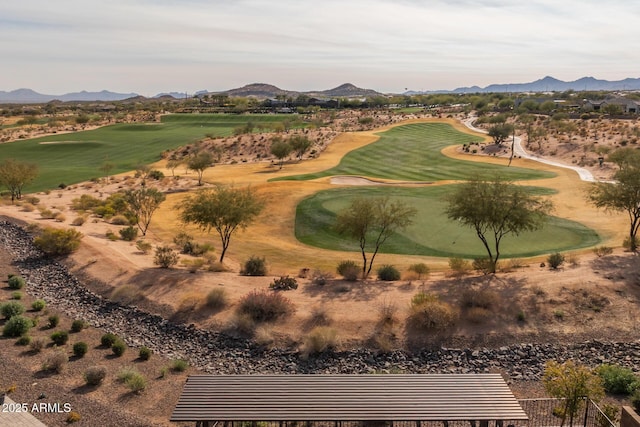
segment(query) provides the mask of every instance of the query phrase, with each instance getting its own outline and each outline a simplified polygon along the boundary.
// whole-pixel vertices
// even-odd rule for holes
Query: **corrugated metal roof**
[[[365,421],[371,420],[394,421],[525,420],[527,416],[500,374],[408,374],[404,375],[242,375],[232,376],[194,375],[189,377],[171,417],[171,421]]]

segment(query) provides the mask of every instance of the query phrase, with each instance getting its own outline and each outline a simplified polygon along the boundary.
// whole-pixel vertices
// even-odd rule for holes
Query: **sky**
[[[28,88],[52,95],[83,90],[94,91],[107,90],[151,96],[164,92],[222,91],[258,82],[272,84],[287,90],[305,91],[330,89],[344,83],[388,93],[401,93],[407,90],[448,90],[464,86],[530,82],[548,75],[567,81],[586,76],[609,80],[640,77],[640,2],[619,0],[270,0],[2,0],[0,6],[0,91]]]

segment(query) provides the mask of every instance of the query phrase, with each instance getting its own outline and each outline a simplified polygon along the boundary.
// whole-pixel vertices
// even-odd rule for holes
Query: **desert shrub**
[[[564,255],[556,252],[557,253],[550,254],[547,259],[547,261],[550,267],[555,270],[559,267],[564,263],[565,259]]]
[[[422,330],[431,331],[440,331],[450,327],[456,323],[458,316],[457,311],[449,304],[440,300],[436,295],[430,294],[426,294],[421,292],[413,296],[411,304],[410,313],[407,319],[411,327]]]
[[[59,212],[54,215],[55,222],[64,222],[66,221],[66,217],[63,213]]]
[[[144,346],[139,349],[139,354],[138,356],[140,360],[144,360],[145,361],[150,359],[152,354],[152,350],[147,347]]]
[[[163,179],[164,177],[164,173],[161,171],[153,169],[154,170],[149,171],[148,176],[150,179],[159,180]]]
[[[73,347],[73,354],[77,357],[83,357],[88,351],[88,347],[87,343],[81,341],[74,343]]]
[[[135,373],[125,381],[125,385],[134,393],[138,394],[145,390],[147,386],[147,380],[143,375],[139,373]]]
[[[471,267],[468,261],[462,258],[457,257],[453,257],[448,259],[449,267],[455,275],[464,275],[470,271]]]
[[[468,320],[473,323],[479,324],[484,322],[492,316],[492,311],[482,307],[471,307],[466,311],[465,315]]]
[[[15,275],[10,277],[9,276],[8,283],[9,288],[14,289],[22,289],[25,285],[26,284],[25,279],[20,276]]]
[[[276,279],[268,286],[274,290],[294,290],[298,288],[298,284],[296,279],[288,276],[282,276]]]
[[[630,399],[631,404],[637,413],[640,413],[640,388],[634,392]]]
[[[70,424],[73,423],[77,422],[81,420],[81,415],[76,411],[72,411],[68,413],[66,420],[66,422]]]
[[[526,320],[526,314],[523,310],[519,310],[516,315],[516,320],[519,322],[525,322]]]
[[[3,332],[3,336],[12,337],[18,337],[26,334],[33,325],[33,322],[28,318],[21,315],[17,315],[12,317],[4,323]]]
[[[603,257],[609,255],[613,253],[613,248],[606,246],[598,246],[593,249],[593,253],[598,257]]]
[[[484,274],[488,274],[492,272],[493,270],[493,264],[492,262],[489,258],[483,257],[479,258],[475,258],[472,263],[472,268],[477,271],[481,272]]]
[[[178,254],[176,254],[174,250],[167,246],[163,246],[156,248],[154,259],[154,264],[159,266],[162,268],[170,268],[178,263]]]
[[[262,291],[254,290],[241,298],[238,307],[238,313],[248,315],[254,322],[264,322],[271,321],[288,316],[295,310],[291,301],[280,293],[263,290]]]
[[[385,300],[378,305],[379,320],[380,324],[385,325],[391,325],[396,321],[397,306],[392,302]]]
[[[22,315],[25,311],[25,307],[20,303],[16,301],[9,301],[0,305],[0,312],[4,318],[9,319],[15,316]]]
[[[54,219],[55,215],[55,214],[52,210],[45,208],[40,207],[40,215],[42,219]]]
[[[54,344],[58,346],[61,346],[67,343],[69,336],[67,331],[56,331],[50,335],[50,337]]]
[[[337,267],[337,272],[342,276],[344,280],[351,281],[356,281],[360,272],[360,269],[356,262],[351,260],[346,260],[340,262]]]
[[[244,265],[241,271],[241,274],[247,276],[265,276],[267,273],[267,268],[265,258],[261,258],[257,256],[252,255],[249,259],[245,261]]]
[[[129,226],[119,230],[119,234],[120,234],[122,240],[127,241],[134,241],[137,237],[138,233],[138,229],[133,227],[134,226]]]
[[[136,248],[141,252],[144,254],[148,254],[151,250],[152,246],[151,243],[149,243],[143,240],[138,240],[136,243]]]
[[[60,321],[59,315],[55,314],[52,315],[50,315],[47,320],[48,320],[47,326],[51,329],[57,327]]]
[[[187,369],[189,365],[187,361],[180,359],[176,359],[171,362],[171,366],[170,367],[172,371],[177,372],[183,372]]]
[[[105,234],[106,237],[111,241],[116,241],[118,240],[118,236],[111,230],[108,230]]]
[[[311,280],[313,284],[321,286],[325,285],[327,281],[328,280],[332,278],[332,274],[331,273],[320,270],[314,270],[311,277]]]
[[[111,333],[105,333],[101,338],[101,345],[104,347],[111,347],[118,339],[118,338],[115,334]]]
[[[130,221],[123,215],[117,215],[112,218],[111,219],[110,223],[114,225],[124,226],[126,225],[130,225]]]
[[[418,280],[422,280],[424,278],[428,277],[429,273],[430,275],[430,270],[428,266],[424,263],[417,263],[409,266],[409,271],[415,273],[417,276]]]
[[[494,291],[487,289],[467,289],[462,292],[460,299],[460,305],[465,308],[480,307],[486,309],[492,309],[499,305],[499,294]]]
[[[604,364],[596,368],[596,372],[602,379],[604,388],[606,392],[614,394],[631,395],[640,385],[640,380],[631,369],[616,365]]]
[[[31,212],[35,211],[35,206],[32,204],[28,203],[24,203],[22,206],[22,211],[27,212]]]
[[[42,338],[36,338],[31,341],[30,345],[30,349],[35,353],[40,353],[45,346],[46,344],[45,340]]]
[[[87,326],[85,321],[83,320],[77,319],[72,322],[71,327],[71,329],[70,327],[71,332],[76,333],[80,332]]]
[[[123,340],[118,339],[112,344],[111,349],[113,353],[116,357],[121,357],[124,353],[125,352],[127,347]]]
[[[331,324],[332,320],[330,315],[327,310],[324,306],[316,306],[312,308],[310,316],[307,322],[308,325],[315,326],[325,326]]]
[[[71,225],[76,226],[81,226],[86,222],[86,218],[83,216],[79,216],[75,218],[74,219],[71,223]]]
[[[195,258],[197,259],[190,259],[182,260],[181,263],[190,273],[195,273],[199,270],[204,267],[205,263],[205,260],[200,258]]]
[[[380,267],[377,271],[377,275],[379,280],[386,281],[395,281],[400,280],[401,275],[398,269],[392,265],[387,264]]]
[[[337,332],[334,328],[323,326],[318,326],[311,330],[308,335],[304,339],[302,352],[307,355],[316,354],[324,352],[335,347],[337,342]]]
[[[16,300],[21,300],[23,295],[20,291],[13,291],[11,295],[11,299]]]
[[[31,345],[30,344],[32,340],[31,337],[27,335],[23,335],[16,340],[16,345],[23,346]]]
[[[227,302],[227,297],[225,289],[218,287],[220,288],[215,288],[210,291],[209,292],[206,297],[206,305],[213,309],[221,309],[226,306]]]
[[[41,250],[47,254],[52,255],[65,255],[73,252],[79,248],[83,234],[73,229],[61,229],[45,228],[41,234],[34,240],[34,244]]]
[[[39,299],[32,302],[31,307],[34,311],[41,311],[46,307],[46,303],[44,300],[40,299]]]
[[[62,373],[65,369],[68,362],[68,358],[67,354],[63,351],[55,351],[46,358],[42,366],[42,370],[47,371],[53,371],[57,373]]]

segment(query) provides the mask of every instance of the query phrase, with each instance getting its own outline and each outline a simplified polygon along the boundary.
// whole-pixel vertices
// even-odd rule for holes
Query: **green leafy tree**
[[[504,123],[502,124],[497,124],[489,128],[488,135],[494,139],[494,144],[498,145],[502,144],[512,133],[514,129],[513,125]]]
[[[280,137],[276,137],[272,139],[272,144],[270,150],[271,154],[275,156],[279,161],[279,169],[282,169],[284,160],[292,151],[292,147],[287,141],[283,141]]]
[[[21,199],[23,187],[33,181],[38,176],[38,168],[36,164],[23,162],[10,158],[3,160],[0,164],[0,183],[8,188],[11,194],[11,198],[12,202],[17,199]]]
[[[375,258],[381,247],[394,233],[409,226],[416,213],[416,209],[401,201],[394,201],[387,197],[366,198],[360,197],[353,200],[350,206],[338,214],[336,219],[335,228],[339,234],[348,236],[358,241],[363,261],[362,272],[362,277],[366,278],[371,272]],[[372,252],[371,257],[367,257],[367,252]]]
[[[542,380],[545,390],[553,397],[565,399],[561,413],[562,415],[561,427],[563,426],[567,418],[569,418],[569,426],[573,425],[573,420],[584,403],[585,399],[592,399],[597,400],[603,396],[604,392],[602,380],[599,376],[586,366],[576,364],[570,360],[564,363],[559,363],[555,361],[550,361],[545,364],[545,368]]]
[[[518,235],[525,231],[533,231],[539,229],[547,218],[552,206],[550,202],[531,195],[523,188],[497,178],[489,180],[475,179],[459,186],[448,198],[448,205],[445,211],[449,219],[459,222],[463,225],[473,228],[481,241],[487,252],[490,264],[488,273],[495,273],[498,260],[500,256],[500,245],[504,237],[509,234]]]
[[[213,189],[204,189],[191,196],[187,197],[183,203],[180,214],[181,220],[185,223],[191,223],[208,232],[214,229],[220,237],[222,245],[219,261],[222,263],[232,236],[239,229],[246,228],[264,208],[264,201],[257,196],[251,188],[238,188],[219,186]]]
[[[135,216],[136,223],[143,236],[145,236],[153,215],[160,205],[166,198],[164,194],[155,188],[148,188],[144,187],[136,190],[127,190],[124,194],[124,198],[130,210]]]
[[[197,173],[198,179],[198,185],[201,186],[203,174],[205,170],[213,165],[214,157],[208,152],[203,152],[198,153],[187,161],[187,165],[188,169],[193,170]]]
[[[588,191],[587,198],[596,207],[615,212],[625,212],[629,219],[629,249],[633,252],[637,252],[637,235],[640,224],[640,152],[632,148],[624,148],[616,151],[609,156],[609,160],[617,164],[619,168],[613,175],[615,183],[605,182],[594,183]]]
[[[304,154],[308,151],[312,144],[308,137],[301,135],[295,135],[289,139],[289,143],[293,151],[296,155],[299,160],[301,159]]]

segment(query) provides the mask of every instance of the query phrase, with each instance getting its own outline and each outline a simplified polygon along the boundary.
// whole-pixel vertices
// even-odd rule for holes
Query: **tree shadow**
[[[606,279],[616,282],[620,282],[626,284],[636,291],[637,295],[640,291],[640,257],[635,254],[630,253],[622,255],[611,255],[599,257],[591,261],[591,265],[595,272],[600,274]]]
[[[72,392],[79,395],[85,395],[93,392],[97,390],[100,386],[100,384],[96,385],[82,384],[84,385],[78,386],[76,387],[71,389]]]
[[[324,285],[309,283],[302,287],[301,292],[309,296],[319,298],[324,301],[338,301],[342,300],[349,301],[368,301],[375,300],[386,291],[394,287],[400,286],[399,282],[389,282],[373,280],[360,280],[356,281],[334,280],[327,280]]]

